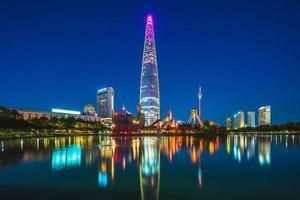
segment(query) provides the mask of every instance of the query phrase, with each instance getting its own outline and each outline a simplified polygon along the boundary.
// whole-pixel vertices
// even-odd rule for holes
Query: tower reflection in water
[[[142,200],[149,199],[159,199],[159,195],[160,175],[160,147],[158,139],[154,138],[144,138],[142,145],[141,158],[141,160],[139,170],[140,178],[141,198]]]

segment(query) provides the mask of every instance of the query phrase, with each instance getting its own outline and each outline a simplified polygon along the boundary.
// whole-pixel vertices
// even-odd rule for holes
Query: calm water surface
[[[300,136],[287,135],[269,136],[230,135],[228,136],[194,137],[110,137],[106,136],[88,137],[67,137],[11,140],[0,141],[0,199],[154,199],[270,199],[300,199]]]

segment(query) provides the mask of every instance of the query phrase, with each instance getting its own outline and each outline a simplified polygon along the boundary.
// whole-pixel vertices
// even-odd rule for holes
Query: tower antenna
[[[202,112],[201,108],[202,98],[202,90],[200,85],[198,93],[198,99],[199,103],[198,101],[199,106],[198,104],[199,107],[198,110],[199,108],[198,112],[201,123],[202,123],[202,115],[201,110]]]

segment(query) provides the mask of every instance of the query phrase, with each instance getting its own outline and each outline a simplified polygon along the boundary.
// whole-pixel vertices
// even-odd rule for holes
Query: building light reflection
[[[72,167],[77,167],[81,165],[81,160],[82,156],[81,147],[80,145],[70,145],[72,146],[62,147],[64,148],[55,149],[52,154],[52,169],[55,170],[59,170]]]
[[[98,185],[101,187],[107,188],[108,184],[108,177],[107,173],[101,172],[99,172],[98,175]]]
[[[159,142],[152,138],[145,138],[143,142],[142,149],[141,162],[139,168],[140,176],[141,198],[142,200],[149,199],[158,199],[159,195],[160,175],[160,151]]]
[[[300,146],[300,139],[292,135],[277,135],[272,137],[261,135],[254,135],[246,134],[242,135],[232,134],[232,135],[213,137],[192,137],[188,136],[162,137],[158,138],[152,137],[112,137],[108,136],[90,137],[77,136],[75,137],[63,137],[15,140],[13,144],[12,140],[0,141],[0,150],[1,154],[9,155],[12,149],[21,149],[20,155],[20,160],[25,161],[41,160],[50,158],[53,170],[60,170],[73,167],[77,167],[82,165],[82,159],[85,166],[93,166],[96,160],[98,163],[98,172],[95,172],[95,185],[99,187],[106,188],[112,187],[116,181],[119,181],[115,175],[120,175],[120,170],[132,170],[132,166],[136,165],[139,169],[141,185],[141,191],[145,194],[149,191],[156,193],[158,192],[160,171],[160,156],[169,161],[182,159],[181,155],[188,155],[190,159],[189,164],[195,165],[194,178],[194,185],[200,188],[206,181],[203,175],[205,173],[205,162],[201,168],[201,157],[214,156],[220,150],[221,154],[217,154],[216,157],[220,156],[223,152],[234,158],[236,164],[244,162],[252,163],[263,167],[271,165],[271,148],[276,144],[284,148],[286,144],[296,146]],[[11,162],[8,158],[5,160],[1,159],[1,165]]]
[[[5,142],[1,141],[1,151],[4,152],[4,143]]]

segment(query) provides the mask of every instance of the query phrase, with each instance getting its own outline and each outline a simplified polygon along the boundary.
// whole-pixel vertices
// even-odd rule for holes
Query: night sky
[[[231,115],[240,110],[246,112],[250,110],[257,112],[258,107],[265,105],[272,105],[272,123],[281,123],[300,120],[300,1],[262,1],[233,1],[223,0],[192,1],[184,0],[180,1],[116,1],[108,0],[80,1],[28,0],[24,1],[0,0],[0,105],[11,107],[46,111],[53,107],[77,110],[81,110],[86,103],[96,104],[97,89],[110,85],[115,89],[115,109],[119,110],[123,102],[129,111],[136,113],[136,106],[139,100],[139,89],[145,27],[145,19],[148,13],[153,14],[155,19],[155,31],[161,98],[161,116],[165,116],[168,109],[172,108],[175,119],[187,120],[191,109],[197,106],[197,91],[200,84],[203,89],[203,117],[224,124],[226,115]]]

